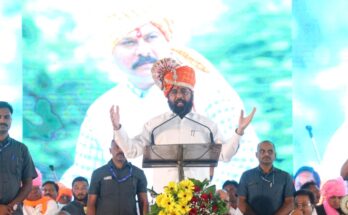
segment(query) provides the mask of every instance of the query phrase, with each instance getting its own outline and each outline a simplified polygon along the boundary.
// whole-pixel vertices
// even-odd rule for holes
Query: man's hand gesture
[[[110,109],[110,117],[113,127],[114,130],[119,130],[121,126],[120,123],[119,106],[112,105]]]
[[[256,110],[255,106],[252,111],[248,116],[244,117],[244,112],[245,111],[241,110],[241,114],[239,120],[239,122],[237,130],[236,129],[237,134],[242,135],[244,134],[244,130],[245,130],[252,120],[256,111]]]

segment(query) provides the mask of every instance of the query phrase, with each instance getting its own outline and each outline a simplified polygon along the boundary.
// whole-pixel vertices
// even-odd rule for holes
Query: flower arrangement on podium
[[[167,186],[164,187],[164,192],[159,194],[156,193],[152,190],[150,190],[151,194],[155,197],[155,203],[151,206],[150,211],[150,215],[215,215],[219,215],[226,214],[228,210],[226,203],[220,199],[219,195],[215,193],[216,189],[215,185],[210,185],[208,180],[201,181],[193,179],[186,179],[177,183],[175,182],[169,182]]]

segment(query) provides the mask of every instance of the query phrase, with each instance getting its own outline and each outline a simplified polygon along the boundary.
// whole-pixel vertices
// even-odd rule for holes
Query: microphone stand
[[[318,161],[318,163],[320,163],[322,159],[321,158],[316,142],[315,138],[314,138],[312,130],[312,126],[309,125],[305,126],[305,127],[308,132],[309,136],[311,139],[312,144],[316,155],[316,157]]]
[[[155,127],[153,129],[151,133],[151,145],[154,145],[155,144],[154,139],[154,131],[161,126],[170,121],[179,115],[174,115],[174,116],[170,118],[167,120],[166,120]]]

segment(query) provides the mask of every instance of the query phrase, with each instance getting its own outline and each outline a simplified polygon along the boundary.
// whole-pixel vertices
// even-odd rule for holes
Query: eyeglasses
[[[312,204],[310,203],[305,203],[307,204],[303,203],[295,203],[295,208],[305,208],[312,207]]]
[[[170,96],[177,96],[178,92],[179,93],[184,96],[187,96],[191,94],[191,90],[187,88],[181,88],[177,89],[172,89],[169,93]]]

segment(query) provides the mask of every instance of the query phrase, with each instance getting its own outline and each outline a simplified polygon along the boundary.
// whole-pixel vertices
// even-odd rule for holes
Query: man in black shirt
[[[110,152],[112,155],[112,159],[105,165],[95,170],[92,175],[88,198],[87,211],[87,215],[126,215],[137,215],[137,206],[135,197],[137,196],[140,215],[147,214],[148,210],[147,189],[147,181],[144,172],[140,169],[127,161],[123,152],[112,139],[111,144]]]
[[[61,214],[82,215],[86,215],[87,205],[88,189],[89,185],[87,179],[83,177],[77,177],[73,180],[72,185],[72,191],[74,198],[74,200],[67,205],[62,208],[61,212],[68,212],[66,213],[59,213]]]
[[[0,175],[0,215],[19,215],[23,214],[22,209],[22,202],[32,189],[32,179],[38,177],[31,157],[27,147],[23,144],[10,137],[8,132],[11,126],[13,109],[9,103],[0,100]]]

